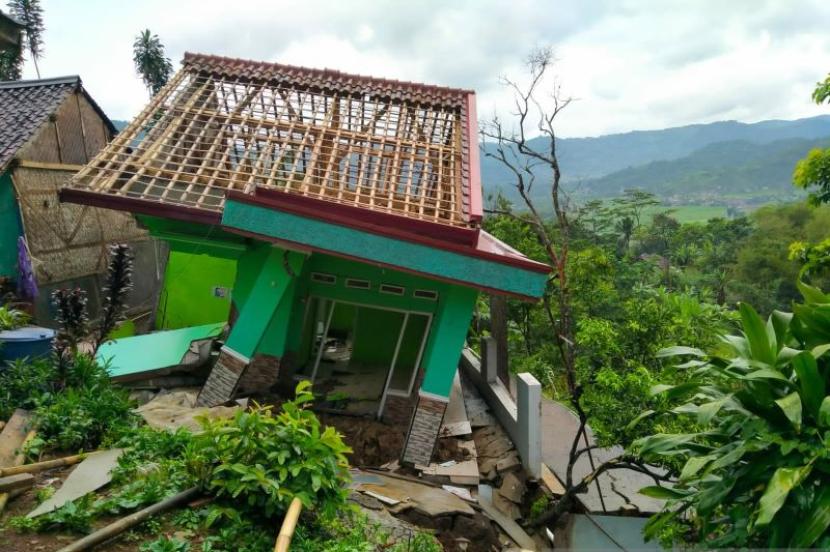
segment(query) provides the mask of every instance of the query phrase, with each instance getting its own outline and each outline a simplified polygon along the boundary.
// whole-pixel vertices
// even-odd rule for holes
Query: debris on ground
[[[28,518],[33,518],[53,511],[72,501],[82,497],[108,484],[112,478],[112,470],[118,465],[118,460],[123,453],[124,449],[112,449],[90,454],[78,465],[72,471],[55,494],[43,502],[34,510],[27,515]]]
[[[202,427],[197,417],[207,417],[212,419],[223,418],[232,418],[242,407],[238,405],[232,407],[218,406],[209,408],[195,406],[198,393],[198,389],[180,389],[182,390],[161,391],[145,404],[137,408],[136,412],[144,419],[149,426],[158,429],[169,429],[173,430],[182,427],[192,431],[198,431]]]
[[[493,503],[493,498],[498,495],[493,492],[493,488],[487,485],[479,485],[479,503],[484,511],[522,548],[528,550],[534,550],[537,548],[534,540],[512,519],[504,515]]]
[[[32,413],[21,409],[16,409],[9,421],[5,425],[0,435],[0,467],[7,467],[22,464],[22,457],[19,462],[17,460],[20,455],[20,450],[32,426]]]

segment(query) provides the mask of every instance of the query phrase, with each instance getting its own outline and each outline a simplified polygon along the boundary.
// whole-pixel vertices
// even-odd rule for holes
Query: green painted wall
[[[447,398],[450,392],[473,312],[477,295],[475,291],[456,285],[450,292],[442,296],[438,314],[432,326],[424,357],[425,376],[420,390]]]
[[[9,173],[7,172],[0,175],[0,275],[12,278],[17,278],[17,239],[22,233],[18,207],[12,182]]]
[[[290,252],[264,244],[257,244],[240,257],[238,267],[238,275],[234,289],[234,301],[239,314],[226,344],[230,348],[243,355],[250,358],[258,351],[281,356],[284,352],[295,288],[294,277],[288,274],[301,275],[305,256],[295,252]]]
[[[164,285],[160,298],[156,324],[156,329],[174,329],[227,321],[231,304],[231,293],[236,275],[236,261],[229,259],[171,250],[165,272]],[[213,290],[217,287],[224,288],[226,292],[225,297],[217,296]]]
[[[544,291],[547,275],[477,258],[390,238],[266,208],[230,200],[226,202],[222,222],[226,226],[324,249],[372,261],[381,262],[427,274],[532,297],[541,297]]]

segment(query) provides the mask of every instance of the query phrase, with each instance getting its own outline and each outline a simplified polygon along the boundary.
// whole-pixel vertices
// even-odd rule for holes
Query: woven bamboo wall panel
[[[245,61],[231,67],[209,65],[218,58],[193,56],[127,129],[121,132],[74,180],[74,187],[106,194],[221,212],[227,190],[251,192],[260,187],[456,226],[470,226],[463,186],[463,135],[466,92],[359,77]]]
[[[91,105],[83,94],[76,94],[75,96],[79,104],[84,134],[84,139],[86,146],[87,160],[92,159],[106,144],[110,137],[108,129],[102,121],[100,116]]]
[[[73,173],[65,171],[17,167],[12,176],[20,207],[23,225],[37,278],[40,284],[51,283],[102,272],[106,268],[108,244],[118,242],[131,242],[147,239],[147,232],[138,228],[131,214],[68,203],[59,203],[57,191],[68,183]]]

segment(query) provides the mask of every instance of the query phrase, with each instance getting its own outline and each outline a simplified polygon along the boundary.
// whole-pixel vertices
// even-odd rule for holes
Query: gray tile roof
[[[66,97],[81,86],[80,76],[69,76],[49,79],[0,82],[0,172],[11,161],[17,152],[57,110]]]

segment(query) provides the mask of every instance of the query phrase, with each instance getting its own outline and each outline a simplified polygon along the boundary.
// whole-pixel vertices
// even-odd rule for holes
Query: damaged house
[[[136,119],[79,172],[60,195],[64,202],[132,212],[153,236],[168,243],[170,252],[233,264],[233,280],[228,291],[230,332],[198,398],[200,405],[219,405],[235,395],[306,377],[332,401],[354,399],[347,408],[410,428],[402,459],[411,464],[429,463],[480,290],[534,301],[543,294],[549,267],[528,259],[483,231],[475,98],[471,91],[345,74],[339,72],[186,53],[182,68]],[[200,265],[183,263],[170,277],[210,282],[213,276]],[[204,285],[203,304],[225,294],[223,287]]]

